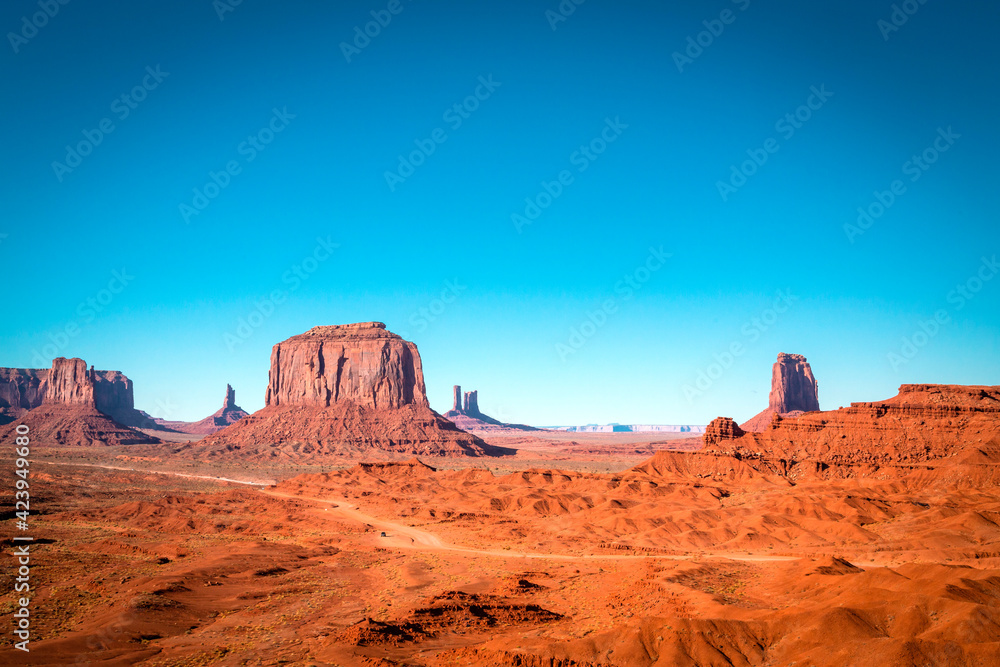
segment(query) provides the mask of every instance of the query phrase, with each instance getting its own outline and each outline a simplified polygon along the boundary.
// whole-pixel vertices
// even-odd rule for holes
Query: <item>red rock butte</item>
[[[265,399],[266,406],[293,405],[328,407],[339,401],[349,400],[358,405],[375,409],[386,408],[394,409],[407,405],[428,406],[420,359],[416,345],[387,330],[380,321],[344,325],[318,326],[275,345],[272,351],[269,381]]]
[[[145,427],[153,423],[134,407],[132,381],[119,371],[97,371],[78,358],[68,359],[60,357],[53,360],[51,369],[0,369],[0,414],[6,422],[15,419],[28,424],[37,439],[59,445],[85,445],[152,444],[160,441],[130,427]]]
[[[363,456],[377,451],[382,454],[460,456],[505,455],[514,451],[490,446],[477,437],[463,431],[428,407],[420,357],[416,345],[387,330],[380,321],[330,326],[318,326],[273,346],[264,408],[193,445],[206,456],[233,456],[234,449],[247,458],[272,457],[283,453],[288,457]]]
[[[768,407],[740,426],[744,431],[759,432],[767,429],[775,415],[789,417],[819,410],[818,386],[806,357],[798,354],[779,353],[776,361],[772,368],[772,377]]]

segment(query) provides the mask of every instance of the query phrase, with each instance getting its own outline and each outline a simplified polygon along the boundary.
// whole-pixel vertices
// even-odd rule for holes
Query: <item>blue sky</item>
[[[501,419],[540,424],[603,422],[705,423],[719,414],[745,419],[766,406],[771,364],[779,351],[806,354],[814,368],[824,409],[891,396],[904,382],[999,383],[1000,283],[990,262],[998,250],[996,88],[1000,7],[970,2],[906,4],[914,13],[893,15],[892,3],[696,2],[584,2],[562,21],[556,0],[501,3],[379,2],[120,2],[51,4],[16,0],[0,9],[2,100],[0,255],[7,270],[6,308],[0,323],[0,365],[22,367],[53,356],[76,356],[134,379],[137,407],[176,419],[198,419],[217,409],[230,382],[246,410],[262,408],[271,345],[315,325],[378,320],[419,345],[432,407],[448,410],[452,384],[480,390],[480,407]],[[858,226],[859,207],[876,214]]]

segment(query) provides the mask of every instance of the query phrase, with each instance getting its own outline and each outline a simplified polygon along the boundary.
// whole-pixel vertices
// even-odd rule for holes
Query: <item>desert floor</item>
[[[693,450],[699,441],[644,434],[544,434],[484,436],[493,444],[519,448],[515,458],[305,463],[203,463],[114,448],[34,451],[32,464],[31,653],[14,652],[9,630],[0,637],[4,664],[183,665],[1000,665],[1000,496],[995,488],[942,482],[915,469],[881,480],[821,479],[797,483],[742,469],[716,468]],[[15,567],[9,556],[0,572],[2,590],[12,590]],[[13,462],[0,459],[0,483],[13,489]],[[16,595],[0,598],[0,614],[9,625]],[[671,448],[679,454],[651,456]]]

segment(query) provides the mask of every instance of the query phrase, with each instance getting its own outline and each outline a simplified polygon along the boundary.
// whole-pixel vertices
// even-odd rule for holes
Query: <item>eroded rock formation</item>
[[[454,404],[452,409],[444,413],[444,417],[463,430],[484,431],[516,430],[521,431],[536,431],[540,429],[522,424],[508,424],[495,419],[481,412],[478,403],[478,389],[462,393],[460,385],[454,385]]]
[[[43,403],[48,404],[79,405],[95,407],[93,375],[83,360],[78,358],[70,359],[61,357],[53,360],[52,368],[49,372]]]
[[[736,423],[731,417],[717,417],[707,426],[703,437],[706,444],[714,444],[726,440],[731,440],[743,436],[745,433]]]
[[[464,399],[464,413],[470,416],[479,416],[482,414],[479,409],[478,402],[478,390],[472,390],[474,391],[465,392]]]
[[[52,368],[46,371],[30,369],[6,369],[2,375],[14,380],[17,388],[7,388],[11,394],[18,393],[22,399],[17,412],[11,416],[20,423],[26,423],[37,440],[44,443],[70,446],[103,444],[107,445],[146,444],[157,443],[158,439],[128,427],[148,427],[154,425],[141,413],[134,409],[132,382],[119,371],[96,371],[79,358],[68,359],[60,357],[53,360]]]
[[[0,368],[0,424],[8,423],[21,414],[40,405],[44,399],[48,369],[34,369]]]
[[[419,355],[415,345],[386,330],[383,323],[368,322],[355,324],[315,327],[307,332],[290,338],[274,346],[271,357],[271,368],[265,402],[267,406],[296,405],[328,408],[337,402],[346,401],[374,409],[393,409],[408,405],[428,406]]]
[[[775,416],[788,417],[797,416],[806,412],[819,411],[818,387],[810,366],[804,355],[779,353],[776,361],[772,368],[772,378],[768,407],[740,426],[744,431],[761,432],[769,428]]]
[[[80,405],[93,408],[126,426],[146,428],[155,428],[156,424],[134,408],[133,382],[120,371],[96,371],[92,365],[88,370],[85,360],[60,358],[54,359],[51,369],[26,369],[0,368],[0,417],[4,417],[3,423],[43,404],[56,405]]]
[[[510,454],[514,451],[494,447],[463,431],[428,407],[420,357],[415,345],[388,331],[381,322],[318,327],[273,346],[269,382],[265,398],[265,408],[204,439],[195,447],[207,457],[232,456],[235,449],[248,458],[281,456],[296,460],[350,456],[367,456],[376,450],[380,455],[473,456]]]
[[[797,416],[774,416],[765,431],[706,443],[707,449],[746,460],[759,460],[782,469],[836,470],[836,475],[849,476],[860,470],[889,466],[907,466],[924,465],[956,455],[970,443],[989,441],[1000,433],[1000,387],[914,384],[900,386],[898,395],[885,401],[852,403],[850,407],[831,411],[801,413]]]
[[[159,426],[171,430],[184,433],[208,435],[216,432],[248,416],[248,413],[238,406],[235,401],[235,392],[231,385],[227,385],[226,394],[222,408],[204,419],[194,422],[170,421],[159,419],[154,420]]]
[[[769,398],[769,408],[779,414],[797,411],[807,412],[819,410],[818,388],[809,363],[803,355],[780,353],[772,369],[772,383]]]

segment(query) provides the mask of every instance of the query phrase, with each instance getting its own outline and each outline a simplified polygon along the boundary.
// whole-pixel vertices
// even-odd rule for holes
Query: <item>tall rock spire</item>
[[[777,413],[786,413],[796,411],[819,411],[818,394],[818,387],[809,364],[803,355],[780,353],[772,369],[772,382],[769,397],[769,408]]]

